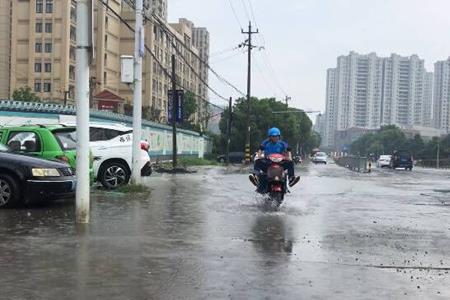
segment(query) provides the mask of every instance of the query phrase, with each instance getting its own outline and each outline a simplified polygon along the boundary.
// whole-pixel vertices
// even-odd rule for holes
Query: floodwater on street
[[[263,199],[255,194],[247,178],[247,173],[236,168],[202,168],[198,173],[189,175],[158,175],[148,178],[149,194],[127,194],[97,191],[91,198],[91,223],[85,227],[74,225],[74,203],[60,203],[18,210],[0,210],[0,299],[450,299],[450,172],[419,169],[412,172],[383,170],[368,174],[358,174],[332,164],[325,166],[308,164],[297,169],[303,178],[287,197],[280,211],[267,211]]]

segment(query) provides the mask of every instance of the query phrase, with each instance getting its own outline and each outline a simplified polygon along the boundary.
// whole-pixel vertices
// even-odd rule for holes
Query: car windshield
[[[57,140],[63,150],[75,150],[76,148],[76,133],[75,129],[71,130],[67,130],[55,131],[53,133]]]
[[[326,156],[326,154],[322,152],[320,152],[316,154],[316,156],[321,157]]]

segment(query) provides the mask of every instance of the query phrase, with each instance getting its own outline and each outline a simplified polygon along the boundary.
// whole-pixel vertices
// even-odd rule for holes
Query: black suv
[[[403,168],[406,170],[410,170],[410,172],[413,168],[413,159],[412,155],[409,151],[403,150],[393,151],[391,162],[390,165],[392,169]]]

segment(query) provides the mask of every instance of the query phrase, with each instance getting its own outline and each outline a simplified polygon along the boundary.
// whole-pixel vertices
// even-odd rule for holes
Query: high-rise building
[[[422,123],[424,127],[434,127],[433,120],[433,92],[434,74],[431,72],[426,72],[424,78],[424,94],[422,112]]]
[[[394,54],[387,58],[382,58],[373,53],[366,55],[361,55],[353,52],[346,56],[340,56],[337,60],[337,69],[328,69],[327,76],[326,123],[324,137],[324,145],[331,146],[334,142],[335,131],[343,131],[353,128],[365,129],[370,130],[379,128],[383,125],[395,125],[405,128],[410,128],[416,126],[426,126],[430,123],[432,74],[426,72],[423,61],[416,54],[409,57],[404,57]]]
[[[10,93],[10,67],[11,45],[11,0],[2,0],[0,3],[0,46],[0,67],[2,71],[0,73],[0,98],[5,99],[9,97]]]
[[[324,130],[322,138],[322,145],[328,147],[334,145],[334,135],[336,131],[337,127],[337,107],[336,98],[337,94],[336,87],[336,77],[337,69],[333,68],[327,70],[326,93],[326,107],[324,121]]]
[[[200,58],[202,62],[206,62],[200,64],[200,77],[203,82],[209,82],[209,70],[207,64],[209,64],[209,54],[210,44],[209,33],[207,29],[203,27],[193,27],[193,44],[199,51]],[[204,84],[200,83],[199,88],[199,95],[205,99],[208,99],[208,89]]]
[[[382,111],[382,124],[386,125],[391,124],[399,126],[423,126],[423,110],[425,91],[425,81],[426,72],[423,61],[416,54],[409,57],[404,57],[394,54],[388,58],[384,58],[383,62]]]
[[[433,108],[434,124],[435,128],[443,130],[446,133],[450,133],[450,57],[445,61],[439,61],[435,63],[434,68],[435,68],[434,75],[434,93]]]
[[[0,75],[0,96],[8,99],[16,88],[28,86],[44,101],[73,103],[75,90],[76,8],[76,0],[2,0],[0,4],[0,63],[3,70]],[[203,81],[208,82],[208,77],[201,74],[199,57],[203,55],[207,59],[209,43],[202,43],[202,51],[196,48],[194,42],[194,25],[184,18],[171,26],[166,23],[167,15],[167,0],[152,0],[151,8],[165,25],[161,26],[156,22],[145,22],[145,43],[155,56],[145,53],[143,65],[143,101],[144,117],[164,123],[167,119],[167,107],[168,91],[171,87],[170,78],[172,53],[177,56],[177,81],[184,89],[198,95],[197,99],[199,108],[194,120],[198,122],[203,119],[205,103],[205,85],[201,84],[198,76],[202,76]],[[134,10],[130,5],[131,1],[119,0],[108,0],[109,9],[99,1],[94,1],[94,43],[95,59],[91,64],[91,105],[96,108],[109,109],[121,112],[131,110],[133,92],[130,86],[120,83],[120,55],[134,55],[134,35],[121,21],[117,14],[134,27]],[[174,51],[174,44],[178,50]]]

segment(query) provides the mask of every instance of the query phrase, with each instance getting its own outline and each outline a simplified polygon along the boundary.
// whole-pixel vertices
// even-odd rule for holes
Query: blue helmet
[[[274,127],[270,129],[269,128],[268,135],[269,136],[281,136],[281,132],[278,128]]]

